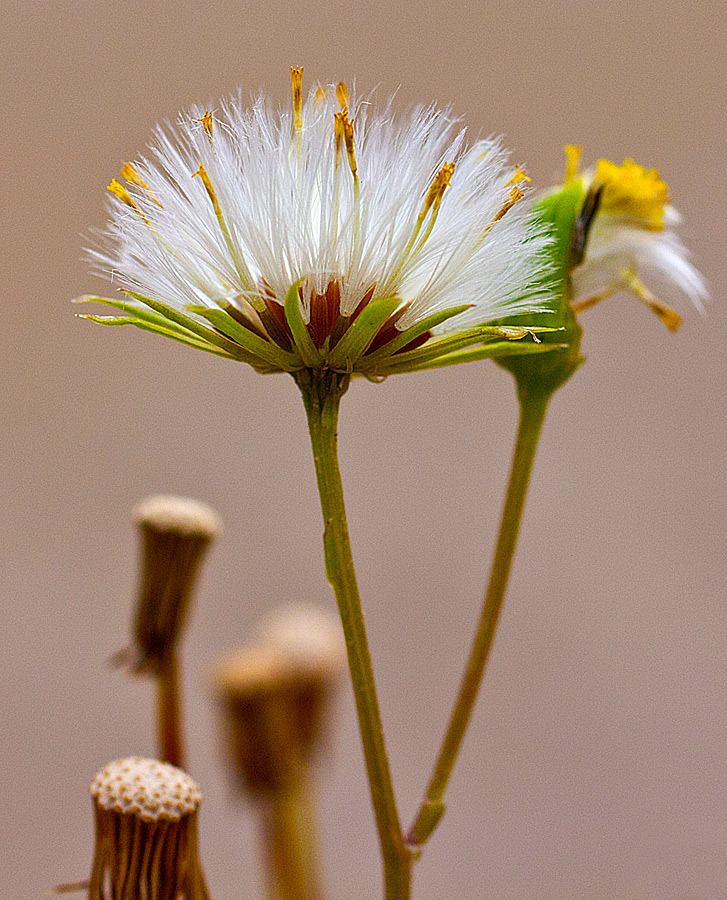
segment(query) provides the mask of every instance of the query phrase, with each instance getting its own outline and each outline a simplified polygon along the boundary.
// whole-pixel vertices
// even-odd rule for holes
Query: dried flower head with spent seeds
[[[141,502],[134,511],[134,519],[138,527],[141,541],[141,578],[134,625],[135,667],[137,672],[155,674],[178,643],[183,630],[195,581],[204,556],[211,542],[221,531],[221,523],[216,513],[209,507],[195,500],[174,496],[154,495]]]
[[[261,622],[257,632],[259,642],[276,650],[292,665],[299,664],[305,668],[322,668],[329,666],[332,671],[345,671],[345,643],[340,621],[337,616],[309,604],[297,603],[274,609]]]
[[[201,797],[198,785],[179,768],[151,759],[131,757],[110,762],[98,772],[90,788],[94,804],[96,827],[96,845],[89,890],[89,900],[210,900],[198,854],[197,818]]]
[[[285,789],[316,756],[325,742],[330,721],[332,698],[346,669],[345,652],[339,621],[324,612],[302,604],[274,611],[261,626],[258,643],[229,654],[217,661],[212,672],[213,691],[221,705],[233,771],[243,790],[254,797],[267,796]]]
[[[248,108],[238,99],[223,102],[216,111],[196,109],[181,117],[176,128],[159,128],[148,157],[125,165],[110,185],[112,222],[92,255],[98,270],[113,280],[129,299],[86,298],[118,309],[123,315],[87,317],[107,325],[131,324],[224,357],[247,362],[260,372],[295,372],[308,368],[376,377],[484,357],[542,350],[528,328],[502,330],[487,323],[513,314],[544,309],[548,304],[549,259],[543,251],[548,240],[522,200],[529,180],[496,140],[465,141],[465,132],[448,111],[424,106],[397,117],[390,102],[380,109],[342,84],[312,90],[304,100],[301,68],[292,69],[292,107],[275,114],[264,97]]]

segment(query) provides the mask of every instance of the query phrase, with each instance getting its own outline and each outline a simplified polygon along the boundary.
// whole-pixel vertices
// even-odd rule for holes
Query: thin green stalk
[[[324,551],[327,577],[335,593],[343,627],[373,807],[383,861],[386,900],[407,900],[410,896],[411,856],[404,842],[387,755],[370,654],[349,539],[342,486],[337,455],[337,425],[340,400],[349,385],[349,377],[330,372],[320,373],[304,369],[296,375],[306,409],[324,524]]]
[[[520,527],[524,504],[542,425],[551,396],[550,392],[529,393],[521,389],[519,393],[520,409],[520,420],[495,555],[477,629],[452,714],[431,775],[426,792],[407,836],[407,842],[414,852],[419,851],[431,835],[445,811],[443,798],[475,705],[485,668],[494,639],[497,625],[505,594]]]

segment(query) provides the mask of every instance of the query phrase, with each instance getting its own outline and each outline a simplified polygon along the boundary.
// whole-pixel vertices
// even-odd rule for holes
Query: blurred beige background
[[[660,168],[685,219],[683,234],[715,297],[705,318],[687,309],[683,332],[674,338],[639,305],[620,296],[583,317],[588,363],[554,402],[537,463],[512,584],[481,702],[449,792],[450,809],[417,871],[416,900],[722,900],[727,896],[727,781],[725,497],[725,36],[723,12],[717,3],[633,0],[520,3],[465,0],[339,4],[331,0],[180,3],[5,2],[0,13],[3,322],[0,445],[0,616],[0,900],[39,900],[54,883],[86,877],[93,847],[88,784],[97,767],[115,756],[153,752],[150,686],[109,670],[105,661],[125,642],[137,572],[130,509],[146,493],[171,490],[203,499],[219,509],[227,530],[205,569],[186,651],[192,771],[205,790],[201,844],[216,900],[258,896],[255,835],[247,809],[230,801],[204,677],[213,655],[247,639],[263,612],[279,601],[306,600],[333,607],[321,560],[321,524],[303,413],[294,385],[129,329],[106,331],[75,319],[71,297],[104,287],[81,260],[84,233],[105,223],[104,188],[122,162],[141,153],[156,121],[238,89],[286,98],[289,65],[303,64],[309,80],[352,79],[409,102],[450,102],[475,131],[502,133],[540,186],[560,176],[563,142],[583,142],[586,159],[632,157]],[[400,804],[407,821],[415,809],[457,683],[490,557],[516,419],[511,380],[490,364],[354,385],[343,406],[341,448],[352,532]],[[339,705],[339,733],[320,787],[332,900],[378,897],[378,856],[349,692]]]

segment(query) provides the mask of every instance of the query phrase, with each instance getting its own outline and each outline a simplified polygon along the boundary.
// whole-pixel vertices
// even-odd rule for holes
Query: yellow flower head
[[[563,186],[545,197],[562,197],[566,203],[574,202],[579,205],[568,248],[572,310],[577,314],[621,291],[628,291],[660,318],[669,330],[676,331],[681,325],[681,316],[658,299],[641,276],[642,272],[659,277],[663,287],[673,287],[683,291],[700,310],[708,295],[704,278],[690,262],[688,252],[677,236],[676,229],[681,217],[670,203],[668,188],[656,169],[648,169],[627,158],[619,165],[604,159],[598,160],[596,167],[583,171],[580,164],[582,149],[579,145],[565,145],[566,162]]]
[[[642,220],[644,227],[655,230],[662,230],[664,226],[664,210],[669,201],[667,184],[660,178],[658,170],[645,168],[628,158],[620,166],[604,159],[598,160],[596,171],[596,182],[602,184],[601,212],[627,216]]]

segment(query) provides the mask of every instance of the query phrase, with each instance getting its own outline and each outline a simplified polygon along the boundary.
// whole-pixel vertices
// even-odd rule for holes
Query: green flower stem
[[[420,850],[434,830],[445,810],[443,798],[475,705],[485,668],[494,639],[497,625],[505,594],[520,527],[524,504],[541,429],[552,391],[532,393],[519,390],[520,420],[496,550],[479,622],[448,726],[423,800],[407,836],[407,842],[414,852]]]
[[[167,655],[160,667],[156,677],[157,683],[158,735],[159,759],[184,769],[185,759],[182,731],[182,720],[179,664],[176,651],[172,650]]]
[[[411,856],[404,841],[392,783],[364,620],[349,540],[342,485],[337,456],[337,426],[340,400],[349,385],[350,376],[307,369],[295,374],[296,380],[301,390],[306,410],[324,523],[324,551],[327,578],[335,593],[343,627],[373,807],[383,860],[386,900],[408,900],[410,892]]]

